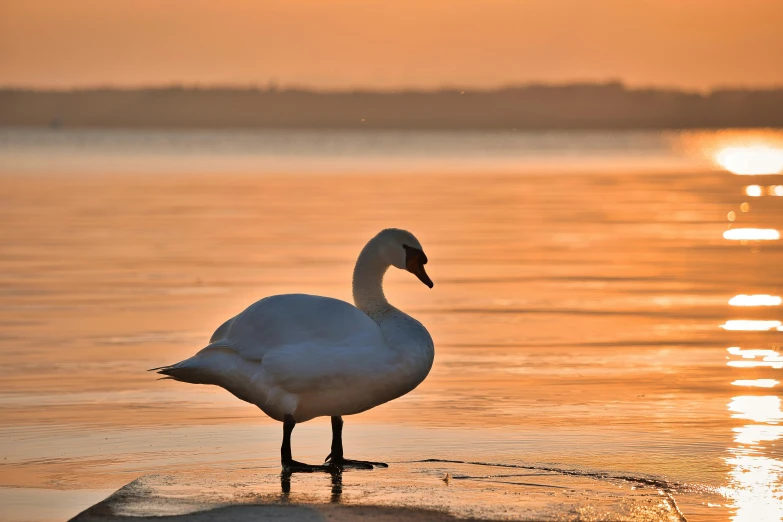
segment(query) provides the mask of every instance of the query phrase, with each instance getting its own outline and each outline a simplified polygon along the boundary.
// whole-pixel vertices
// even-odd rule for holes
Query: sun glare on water
[[[749,380],[735,380],[730,384],[737,386],[756,387],[767,388],[771,388],[775,386],[781,382],[773,379],[751,379]]]
[[[720,149],[715,156],[715,161],[729,172],[740,175],[761,175],[778,174],[783,172],[783,148],[766,145],[754,145],[750,146],[731,146]]]
[[[761,368],[766,367],[775,369],[779,369],[783,368],[783,357],[777,350],[759,349],[743,349],[739,347],[731,347],[726,350],[732,356],[741,358],[740,360],[736,359],[728,360],[727,366],[738,368]],[[732,330],[765,331],[760,328],[728,328]],[[749,381],[741,381],[746,383]],[[774,321],[771,323],[778,323]]]
[[[745,188],[745,192],[748,196],[755,197],[759,197],[763,195],[763,189],[761,186],[757,185],[750,185],[746,187]]]
[[[766,187],[758,185],[749,185],[745,187],[745,194],[751,197],[760,197],[765,195],[772,196],[783,196],[783,185],[771,185]]]
[[[783,473],[783,461],[763,454],[763,443],[776,443],[783,434],[781,400],[778,396],[740,396],[732,398],[727,407],[733,418],[751,421],[743,426],[734,428],[736,447],[729,449],[730,455],[725,461],[731,467],[729,487],[723,488],[723,492],[731,501],[737,513],[731,518],[736,522],[756,522],[777,521],[783,519],[783,494],[780,480]]]
[[[721,488],[734,510],[732,522],[762,522],[783,520],[783,461],[776,450],[783,435],[783,416],[781,396],[758,393],[776,388],[781,382],[770,375],[753,375],[745,372],[775,371],[783,369],[783,352],[780,345],[765,343],[761,346],[751,348],[729,347],[726,365],[741,372],[731,385],[749,388],[757,393],[734,397],[727,406],[732,418],[744,421],[742,426],[733,427],[735,445],[728,448],[728,455],[725,461],[731,468],[728,486]],[[781,135],[766,133],[766,135],[746,136],[725,134],[717,137],[711,147],[702,150],[726,171],[739,175],[774,175],[783,173],[783,140]],[[724,330],[734,332],[755,332],[765,336],[764,340],[777,340],[776,335],[762,332],[783,332],[783,321],[766,319],[732,319],[719,326]],[[773,228],[730,228],[723,233],[724,239],[746,243],[753,241],[778,241],[781,237],[780,231]],[[733,307],[777,307],[783,304],[782,296],[765,294],[739,294],[730,298],[728,304]],[[743,187],[744,195],[753,198],[783,195],[783,185],[750,184]],[[751,206],[746,200],[738,208],[743,213],[751,212]],[[729,222],[736,221],[738,214],[732,209],[727,215]],[[773,225],[766,218],[758,224]],[[777,202],[765,202],[767,208]],[[767,218],[770,213],[755,216]]]
[[[729,300],[729,305],[734,306],[752,307],[755,306],[778,306],[783,303],[783,299],[779,296],[773,296],[764,294],[758,295],[749,295],[741,294],[736,296],[735,296]]]
[[[754,240],[758,241],[765,240],[776,240],[780,239],[780,234],[777,230],[773,229],[745,228],[740,228],[736,229],[731,229],[724,232],[723,237],[729,240]]]
[[[775,329],[781,326],[781,321],[773,320],[727,320],[725,324],[721,325],[721,328],[732,331],[767,331]]]

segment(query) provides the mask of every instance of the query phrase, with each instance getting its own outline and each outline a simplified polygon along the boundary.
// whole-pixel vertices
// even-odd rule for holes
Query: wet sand
[[[626,476],[605,476],[574,470],[436,460],[392,464],[392,468],[367,472],[345,472],[341,474],[284,474],[269,469],[225,468],[142,477],[125,486],[107,499],[74,518],[75,522],[121,520],[160,516],[173,520],[216,520],[226,516],[236,520],[277,519],[288,517],[295,520],[362,519],[382,517],[388,520],[491,520],[501,519],[552,520],[614,519],[648,521],[682,521],[683,517],[669,491],[670,484]]]
[[[740,211],[746,179],[718,171],[698,174],[490,174],[244,175],[59,174],[0,177],[5,203],[0,209],[0,318],[2,349],[0,392],[0,499],[2,519],[63,520],[121,489],[108,503],[113,517],[163,515],[171,496],[188,501],[171,515],[206,521],[212,515],[240,519],[295,513],[301,520],[358,517],[372,504],[385,507],[374,514],[408,519],[414,509],[433,509],[455,516],[601,520],[660,520],[662,515],[698,520],[776,520],[783,510],[777,423],[782,417],[777,390],[752,384],[780,378],[778,369],[758,358],[726,351],[730,347],[773,350],[783,342],[779,331],[727,331],[720,326],[733,319],[783,320],[780,307],[738,309],[727,304],[732,295],[783,293],[781,242],[736,242],[723,239],[729,210],[738,214],[734,225],[783,229],[783,198],[755,198],[748,213]],[[424,243],[435,288],[431,291],[404,273],[390,273],[385,284],[390,301],[425,323],[436,342],[436,362],[429,379],[407,397],[346,420],[346,451],[349,457],[390,461],[391,469],[344,475],[339,507],[329,505],[333,487],[328,476],[293,476],[287,506],[277,465],[281,426],[221,390],[156,380],[143,370],[182,359],[204,346],[215,327],[258,298],[276,293],[307,292],[350,300],[350,275],[355,257],[366,240],[387,225],[412,229]],[[321,418],[295,428],[294,458],[319,463],[329,451],[329,423]],[[481,465],[416,462],[432,458],[500,465],[500,470]],[[127,484],[146,485],[143,492],[127,496]],[[101,509],[81,515],[82,520],[105,516]]]
[[[389,508],[373,506],[352,506],[328,505],[294,506],[261,505],[259,506],[230,506],[217,508],[186,515],[166,517],[166,520],[178,521],[201,522],[221,521],[226,522],[239,522],[251,520],[264,521],[273,521],[286,520],[295,522],[344,521],[350,522],[369,520],[376,520],[382,522],[413,521],[413,522],[428,521],[479,520],[477,519],[458,519],[438,511],[422,510],[406,508]],[[88,522],[113,521],[132,521],[161,520],[157,515],[145,517],[100,514],[105,505],[100,505],[71,520]]]

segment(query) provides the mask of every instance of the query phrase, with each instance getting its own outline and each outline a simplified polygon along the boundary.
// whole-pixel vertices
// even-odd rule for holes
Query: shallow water
[[[774,144],[777,148],[783,146],[783,133],[768,130],[663,132],[641,131],[555,131],[539,132],[508,130],[504,131],[361,131],[253,130],[221,131],[199,130],[175,131],[171,130],[71,129],[64,131],[0,127],[0,152],[5,170],[17,173],[61,172],[138,174],[142,172],[213,174],[217,172],[248,173],[379,173],[394,174],[406,171],[435,171],[451,173],[501,172],[517,174],[533,168],[536,172],[586,172],[660,171],[688,172],[713,168],[717,152],[723,151],[730,163],[738,159],[730,147]],[[772,162],[783,168],[783,160],[773,152]]]
[[[63,520],[138,478],[154,491],[163,475],[199,506],[223,502],[236,482],[244,484],[238,494],[279,495],[277,462],[281,426],[222,390],[157,380],[144,369],[184,359],[205,345],[214,328],[257,298],[277,293],[306,292],[350,300],[350,274],[360,247],[379,229],[393,225],[415,231],[427,252],[433,291],[405,273],[389,273],[385,288],[390,301],[425,323],[436,342],[436,362],[428,379],[410,395],[345,421],[347,456],[389,461],[391,469],[345,474],[341,500],[435,506],[463,515],[563,518],[647,520],[660,512],[635,509],[639,487],[653,495],[656,509],[675,506],[687,520],[777,521],[783,517],[780,381],[782,334],[775,323],[732,323],[728,321],[783,321],[782,306],[742,307],[728,305],[737,294],[783,296],[783,248],[780,241],[734,241],[722,236],[731,227],[783,230],[783,197],[747,197],[746,185],[773,186],[783,183],[781,176],[737,176],[705,163],[700,169],[617,168],[555,171],[519,164],[514,172],[494,172],[491,153],[483,163],[423,168],[419,162],[373,172],[275,172],[228,168],[175,173],[168,163],[131,173],[99,163],[87,172],[58,168],[59,152],[25,170],[17,154],[1,164],[0,247],[0,519]],[[295,428],[294,458],[318,463],[329,451],[329,421],[318,419]],[[296,476],[290,487],[317,502],[331,499],[333,485],[328,478]],[[542,483],[523,477],[482,486],[487,477],[516,473],[456,462],[420,463],[426,459],[522,466],[523,473],[547,475]],[[440,489],[444,473],[463,477]],[[76,164],[94,161],[68,149]],[[634,508],[622,512],[607,497]],[[166,148],[167,161],[184,153]],[[549,486],[563,486],[548,502]]]

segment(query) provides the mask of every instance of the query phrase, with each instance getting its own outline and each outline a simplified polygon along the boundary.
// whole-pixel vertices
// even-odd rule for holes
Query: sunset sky
[[[293,85],[327,88],[358,87],[380,88],[456,86],[489,87],[514,83],[621,80],[633,86],[662,86],[704,90],[718,86],[783,86],[783,1],[777,0],[426,0],[375,1],[371,0],[210,0],[0,0],[0,86],[65,87],[106,85],[131,86],[182,83],[192,85]]]

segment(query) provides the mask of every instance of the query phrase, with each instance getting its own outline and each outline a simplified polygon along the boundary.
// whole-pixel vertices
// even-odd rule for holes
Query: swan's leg
[[[298,462],[292,459],[291,442],[291,435],[296,423],[292,415],[285,415],[283,424],[284,430],[283,442],[281,449],[281,461],[284,472],[311,472],[320,471],[333,473],[339,471],[337,467],[331,464],[320,465],[310,465]]]
[[[326,457],[326,462],[336,466],[341,469],[347,468],[362,469],[372,469],[376,466],[381,467],[388,467],[386,463],[378,462],[364,461],[345,459],[343,454],[342,437],[343,419],[339,416],[331,416],[332,431],[333,439],[332,437],[331,453]]]

